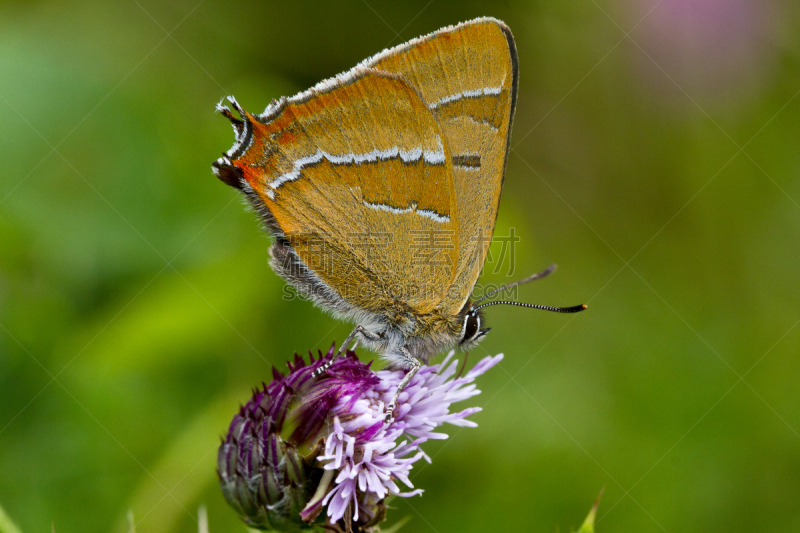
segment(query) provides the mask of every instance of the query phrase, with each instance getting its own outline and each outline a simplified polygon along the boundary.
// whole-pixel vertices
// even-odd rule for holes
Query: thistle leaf
[[[603,488],[598,495],[589,513],[583,523],[579,529],[576,533],[594,533],[594,525],[597,509],[604,490]]]

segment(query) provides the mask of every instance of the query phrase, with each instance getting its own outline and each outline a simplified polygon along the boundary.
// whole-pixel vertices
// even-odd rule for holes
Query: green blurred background
[[[216,447],[240,401],[295,351],[324,349],[351,329],[300,300],[283,300],[282,282],[267,266],[268,239],[235,191],[213,177],[209,164],[233,143],[231,128],[213,107],[227,93],[253,111],[355,65],[369,55],[445,25],[488,14],[505,20],[515,35],[520,61],[520,91],[497,233],[520,235],[512,272],[487,273],[484,280],[503,283],[558,262],[557,275],[520,289],[521,300],[554,305],[590,304],[589,312],[568,316],[498,307],[486,311],[494,330],[470,359],[503,351],[504,363],[479,380],[479,429],[450,429],[451,439],[428,446],[434,464],[415,468],[413,482],[427,492],[421,497],[393,500],[390,523],[411,515],[403,531],[565,531],[580,524],[597,492],[606,487],[596,526],[599,532],[800,531],[800,326],[800,4],[759,0],[608,0],[471,2],[393,1],[246,3],[135,0],[130,2],[5,2],[0,5],[0,272],[0,503],[24,531],[123,532],[127,509],[133,509],[139,533],[197,531],[197,506],[207,504],[212,533],[245,530],[221,497],[215,475]]]

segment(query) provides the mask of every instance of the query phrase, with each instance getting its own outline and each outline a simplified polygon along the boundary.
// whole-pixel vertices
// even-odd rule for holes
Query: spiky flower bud
[[[286,419],[291,410],[313,385],[311,374],[314,365],[307,365],[296,355],[294,364],[290,364],[290,373],[286,378],[273,368],[273,381],[259,390],[255,390],[251,399],[234,417],[226,438],[220,446],[218,456],[218,472],[224,497],[249,526],[261,529],[274,529],[280,531],[294,531],[308,526],[301,518],[300,513],[314,492],[314,487],[322,473],[311,465],[313,458],[307,460],[302,456],[308,452],[305,445],[312,439],[304,438],[295,419]],[[312,428],[305,419],[305,434],[318,432],[322,425],[321,420]],[[298,428],[286,437],[283,432],[296,424]]]
[[[484,358],[466,376],[454,378],[457,362],[450,362],[452,353],[439,365],[422,367],[400,396],[394,420],[385,424],[385,409],[404,375],[402,371],[371,371],[370,365],[360,362],[354,352],[348,352],[319,377],[313,377],[314,370],[334,357],[334,347],[316,360],[310,355],[309,365],[296,354],[286,377],[273,368],[273,382],[254,392],[251,399],[233,419],[228,434],[219,449],[218,470],[224,497],[250,527],[282,531],[298,531],[317,523],[336,531],[365,531],[385,518],[384,499],[389,495],[408,497],[422,493],[420,489],[402,493],[396,481],[413,488],[409,476],[414,463],[421,458],[429,459],[419,447],[426,440],[448,437],[432,430],[445,422],[456,425],[475,426],[464,418],[480,410],[476,407],[450,414],[450,404],[478,394],[472,381],[502,359],[502,355]]]

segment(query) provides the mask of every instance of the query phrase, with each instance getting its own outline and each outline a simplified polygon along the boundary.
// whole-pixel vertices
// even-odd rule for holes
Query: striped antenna
[[[474,306],[496,294],[507,289],[533,281],[547,276],[556,270],[557,266],[556,264],[552,264],[545,270],[534,274],[526,278],[517,281],[510,284],[504,285],[491,291],[476,301],[473,305]]]
[[[585,304],[569,307],[558,307],[534,304],[530,304],[510,301],[493,301],[471,309],[475,311],[488,306],[499,305],[511,305],[544,310],[561,313],[575,313],[587,309],[587,305]]]

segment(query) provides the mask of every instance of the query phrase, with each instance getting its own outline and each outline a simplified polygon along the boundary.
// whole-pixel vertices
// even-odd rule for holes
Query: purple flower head
[[[327,372],[317,378],[312,377],[313,370],[333,358],[333,346],[327,354],[307,365],[298,355],[289,366],[290,373],[285,377],[274,369],[274,381],[258,390],[234,418],[228,433],[219,450],[218,467],[223,494],[248,525],[259,528],[293,531],[318,523],[339,531],[363,531],[382,521],[385,516],[384,499],[390,495],[405,497],[421,494],[422,489],[414,489],[409,477],[413,464],[421,459],[430,460],[420,447],[427,439],[445,439],[448,435],[433,431],[444,423],[475,427],[466,417],[480,410],[477,406],[452,413],[449,406],[479,393],[472,381],[503,359],[501,355],[485,358],[463,377],[455,377],[457,363],[450,353],[441,364],[422,367],[400,396],[394,420],[387,425],[384,421],[386,408],[404,375],[403,371],[373,371],[351,351],[334,362]]]

